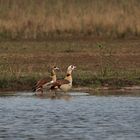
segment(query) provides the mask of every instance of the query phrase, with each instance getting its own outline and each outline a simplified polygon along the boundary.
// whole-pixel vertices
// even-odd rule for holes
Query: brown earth
[[[61,39],[62,38],[43,41],[12,41],[0,42],[0,72],[1,90],[11,89],[22,90],[29,90],[34,83],[36,81],[40,78],[49,75],[49,67],[53,65],[58,65],[62,70],[58,73],[58,77],[64,77],[67,66],[71,64],[75,64],[77,66],[77,70],[73,74],[75,87],[84,86],[91,86],[98,85],[99,81],[101,86],[114,86],[118,84],[121,86],[127,86],[138,85],[140,80],[140,38],[126,39],[101,39],[89,37],[90,38],[81,38],[73,39],[75,38]],[[16,85],[10,83],[11,80]],[[104,48],[100,48],[101,45]]]

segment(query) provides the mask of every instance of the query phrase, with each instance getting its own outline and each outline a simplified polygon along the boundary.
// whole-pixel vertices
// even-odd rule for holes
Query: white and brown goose
[[[77,67],[73,65],[70,65],[67,69],[66,77],[65,78],[60,80],[56,80],[56,82],[53,82],[51,88],[53,90],[60,89],[64,92],[66,92],[72,88],[72,80],[73,82],[72,75],[72,71]]]
[[[55,66],[51,68],[51,76],[49,77],[44,78],[38,81],[33,89],[34,93],[35,91],[37,95],[38,91],[39,93],[43,94],[43,90],[46,89],[50,89],[50,85],[55,82],[56,82],[57,78],[56,75],[56,71],[60,69],[59,68]]]

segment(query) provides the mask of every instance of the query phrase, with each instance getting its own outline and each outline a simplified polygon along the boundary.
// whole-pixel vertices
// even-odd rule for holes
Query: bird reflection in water
[[[68,101],[69,100],[73,97],[72,96],[68,94],[56,93],[58,94],[52,94],[52,91],[51,93],[43,94],[39,94],[35,96],[42,99],[53,99],[51,100],[56,99],[63,99]]]

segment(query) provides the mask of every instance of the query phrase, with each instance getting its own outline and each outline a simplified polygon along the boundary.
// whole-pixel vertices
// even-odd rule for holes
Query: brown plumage
[[[53,83],[52,84],[51,89],[60,89],[65,92],[66,92],[71,89],[72,85],[72,72],[76,67],[77,66],[70,65],[67,70],[66,77],[65,78],[61,80],[57,80]]]
[[[61,86],[62,85],[71,83],[67,80],[65,79],[61,79],[63,80],[55,80],[57,81],[53,83],[51,87],[51,89],[60,88]]]
[[[33,89],[33,91],[37,92],[41,92],[43,95],[43,89],[49,89],[51,84],[56,81],[56,72],[54,71],[59,70],[59,68],[55,66],[51,69],[51,76],[49,77],[44,78],[38,81]]]
[[[37,88],[44,85],[45,84],[53,80],[52,79],[51,77],[47,77],[42,79],[37,82],[36,87]]]

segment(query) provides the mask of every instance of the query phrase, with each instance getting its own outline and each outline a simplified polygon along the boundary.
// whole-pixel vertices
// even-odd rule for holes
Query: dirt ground
[[[73,64],[77,66],[77,70],[73,74],[74,79],[78,81],[78,82],[75,81],[76,85],[85,85],[81,84],[80,80],[85,82],[85,80],[89,82],[93,77],[104,76],[107,78],[113,77],[114,78],[128,78],[133,79],[135,78],[140,79],[140,38],[132,39],[109,39],[81,38],[76,39],[57,39],[42,41],[0,41],[0,71],[1,77],[0,75],[1,82],[3,79],[10,80],[15,76],[17,80],[22,77],[37,77],[33,81],[37,80],[40,77],[49,76],[49,68],[54,65],[60,66],[61,70],[58,74],[58,77],[64,77],[66,70],[69,65]]]

